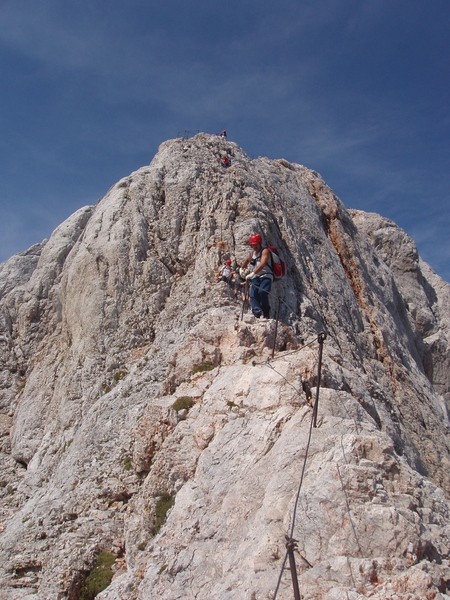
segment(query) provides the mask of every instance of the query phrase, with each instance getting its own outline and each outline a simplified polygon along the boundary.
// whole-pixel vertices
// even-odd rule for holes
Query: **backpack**
[[[270,252],[271,258],[271,266],[273,273],[274,280],[278,280],[283,278],[286,274],[287,270],[285,261],[283,259],[280,255],[278,249],[274,246],[267,246],[267,248]]]

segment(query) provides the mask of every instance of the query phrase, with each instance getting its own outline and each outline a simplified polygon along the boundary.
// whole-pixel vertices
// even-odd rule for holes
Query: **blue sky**
[[[252,157],[284,158],[318,171],[347,207],[377,212],[395,221],[414,238],[422,256],[442,276],[450,282],[449,190],[450,156],[450,0],[230,0],[221,3],[210,0],[0,0],[0,66],[3,86],[0,96],[0,262],[49,236],[52,230],[80,206],[96,203],[117,180],[151,161],[160,143],[188,131],[219,132],[222,128]]]

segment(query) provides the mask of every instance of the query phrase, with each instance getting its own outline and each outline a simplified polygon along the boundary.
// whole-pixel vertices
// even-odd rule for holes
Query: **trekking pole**
[[[280,306],[280,302],[278,300],[276,315],[275,327],[273,344],[272,351],[272,358],[274,358],[275,349],[277,336],[277,332],[279,319]]]
[[[247,305],[248,297],[248,288],[249,286],[247,281],[245,281],[244,290],[244,298],[242,302],[241,320],[243,320],[244,312],[245,309]]]
[[[287,540],[286,545],[288,555],[292,581],[294,593],[294,600],[301,600],[301,598],[298,580],[295,561],[294,551],[297,547],[297,542],[292,538],[286,537]]]
[[[323,331],[318,334],[319,351],[318,366],[317,382],[316,389],[316,396],[313,411],[313,425],[315,429],[317,426],[317,418],[318,410],[319,394],[321,379],[322,356],[323,350],[323,343],[326,338],[327,334]]]

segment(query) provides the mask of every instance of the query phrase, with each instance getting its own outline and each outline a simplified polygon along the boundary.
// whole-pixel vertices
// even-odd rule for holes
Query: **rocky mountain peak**
[[[0,520],[0,592],[5,600],[87,599],[86,581],[102,551],[112,555],[114,579],[96,598],[107,600],[210,598],[256,600],[293,598],[291,576],[286,561],[285,535],[296,539],[295,562],[303,599],[416,599],[449,597],[449,564],[449,286],[419,258],[414,242],[394,223],[378,215],[347,209],[316,172],[285,160],[250,159],[238,145],[218,136],[199,134],[192,138],[165,141],[151,163],[115,184],[98,204],[80,209],[56,229],[49,239],[0,265],[0,334],[2,368],[0,383],[0,459],[2,466]],[[287,264],[287,276],[272,285],[270,320],[255,320],[241,302],[241,292],[216,279],[217,270],[227,257],[239,265],[248,254],[248,236],[256,230],[280,250]],[[313,403],[317,402],[317,422],[312,427]]]

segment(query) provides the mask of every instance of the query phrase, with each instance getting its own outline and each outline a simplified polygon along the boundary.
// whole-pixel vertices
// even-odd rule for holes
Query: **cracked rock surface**
[[[193,138],[165,141],[151,163],[115,184],[97,205],[79,209],[46,240],[0,265],[0,598],[7,600],[75,600],[101,549],[115,555],[112,583],[96,597],[100,600],[268,600],[293,598],[285,535],[296,539],[295,563],[304,600],[436,600],[450,598],[449,525],[449,286],[419,258],[414,242],[392,222],[378,215],[347,209],[316,172],[284,160],[250,159],[236,143],[200,133]],[[225,283],[214,276],[225,257],[240,263],[248,253],[247,238],[255,229],[280,249],[287,264],[287,277],[272,286],[271,320],[255,320]],[[326,332],[318,387],[321,332]],[[231,167],[222,167],[220,156],[229,155]],[[317,422],[313,427],[313,404],[318,400]]]

